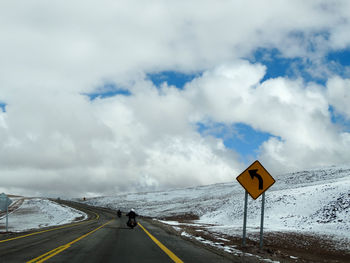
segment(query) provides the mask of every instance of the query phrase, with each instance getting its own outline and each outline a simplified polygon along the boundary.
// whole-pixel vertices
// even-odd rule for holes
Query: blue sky
[[[240,154],[240,161],[248,164],[257,158],[258,151],[258,147],[265,141],[269,139],[272,135],[268,133],[255,130],[250,126],[243,123],[237,123],[230,126],[225,125],[221,123],[209,123],[211,124],[198,123],[198,132],[202,134],[202,136],[213,136],[222,139],[224,144],[227,148],[235,150],[236,152]]]
[[[222,139],[225,146],[226,147],[235,151],[240,154],[241,162],[248,163],[257,158],[259,153],[258,149],[261,144],[274,135],[253,129],[252,127],[243,123],[235,123],[229,126],[222,123],[212,123],[208,124],[202,123],[197,123],[197,131],[203,136],[211,136]],[[276,49],[269,51],[260,48],[255,55],[254,62],[262,63],[267,66],[267,73],[263,81],[270,78],[275,78],[281,76],[295,77],[294,72],[292,72],[290,68],[291,64],[299,62],[299,59],[288,59],[280,58],[277,50]],[[181,72],[171,71],[165,71],[163,72],[147,74],[147,79],[151,80],[156,87],[160,87],[164,83],[170,86],[170,85],[182,90],[186,84],[190,82],[195,78],[201,75],[201,73],[191,74],[186,74]],[[102,90],[102,92],[98,92],[86,94],[92,100],[99,98],[101,99],[120,95],[127,96],[133,95],[128,89],[118,87],[118,85],[111,83],[103,85],[96,90]],[[269,57],[269,59],[263,58],[264,51]],[[334,120],[339,122],[340,118],[339,116],[334,118]]]
[[[211,136],[222,139],[225,147],[233,150],[240,154],[241,162],[248,163],[257,158],[259,151],[259,146],[264,142],[274,135],[268,133],[256,130],[244,123],[235,123],[229,126],[222,123],[211,122],[210,124],[202,123],[197,123],[197,131],[203,136]],[[288,59],[280,57],[280,53],[275,49],[271,50],[259,49],[255,54],[254,58],[251,62],[264,64],[268,68],[263,81],[267,79],[287,76],[291,78],[297,77],[292,70],[290,65],[298,64],[302,72],[302,64],[301,59]],[[201,73],[189,74],[173,71],[165,71],[163,72],[147,74],[147,78],[158,88],[165,83],[170,86],[170,85],[182,90],[186,84],[190,82],[195,78],[201,76]],[[116,84],[107,82],[104,86],[98,87],[96,92],[86,94],[92,101],[98,98],[102,99],[115,96],[129,96],[133,94],[128,89],[120,87]],[[333,121],[339,123],[346,123],[341,116],[333,114]]]
[[[246,58],[253,63],[260,63],[266,66],[266,74],[262,81],[272,78],[281,77],[287,77],[292,79],[297,78],[302,78],[306,82],[314,82],[325,86],[328,76],[324,75],[318,76],[311,75],[308,69],[315,66],[311,60],[303,57],[286,58],[282,56],[281,52],[277,48],[271,49],[260,48],[254,53],[253,58]],[[344,67],[350,66],[350,50],[346,49],[340,51],[330,52],[322,59],[324,64],[332,73],[345,77],[349,77],[349,71],[344,70]]]
[[[98,98],[102,99],[119,95],[128,96],[132,95],[131,94],[131,92],[127,89],[120,87],[117,85],[113,83],[106,83],[106,84],[102,86],[97,88],[97,91],[92,93],[87,93],[83,95],[87,95],[92,101]]]
[[[333,61],[337,63],[342,66],[350,66],[350,49],[343,49],[345,50],[340,50],[328,53],[326,57],[327,61]],[[340,73],[342,72],[337,72]]]
[[[329,111],[331,115],[331,119],[332,123],[336,124],[340,130],[348,132],[350,132],[350,119],[347,119],[343,116],[345,115],[340,114],[335,111],[333,106],[329,106]]]
[[[174,86],[179,89],[183,89],[184,85],[188,82],[192,81],[195,77],[197,77],[201,75],[200,73],[194,74],[186,74],[181,72],[171,71],[163,71],[163,72],[147,74],[147,78],[151,80],[155,86],[159,86],[163,83],[165,82],[169,85]]]
[[[204,136],[211,136],[222,139],[225,147],[233,150],[240,154],[241,162],[248,163],[257,158],[259,154],[259,146],[265,141],[275,136],[266,132],[259,131],[244,123],[234,123],[227,125],[220,123],[211,122],[210,124],[202,123],[197,123],[197,132]],[[243,58],[252,63],[259,63],[266,66],[266,73],[261,82],[270,79],[281,77],[286,77],[292,79],[301,78],[306,82],[314,82],[325,87],[327,80],[327,76],[313,76],[307,72],[307,68],[313,66],[310,61],[301,57],[291,58],[285,58],[277,48],[270,49],[262,48],[258,48],[250,58]],[[149,80],[158,88],[165,83],[170,86],[183,90],[184,86],[195,78],[201,76],[202,72],[188,74],[181,72],[168,70],[156,73],[148,73],[145,78]],[[331,52],[325,56],[325,65],[330,65],[329,68],[333,73],[344,77],[348,77],[344,68],[350,66],[350,50],[347,49],[339,51]],[[132,94],[128,89],[121,87],[113,83],[107,83],[103,86],[98,87],[96,92],[86,94],[92,101],[98,98],[102,99],[119,95],[126,96],[131,96]],[[337,113],[330,104],[329,109],[331,116],[331,121],[338,126],[338,128],[344,131],[350,131],[350,120],[348,120],[341,114]],[[5,111],[6,104],[0,104],[0,108]],[[310,49],[313,49],[311,44]]]
[[[197,131],[203,136],[211,136],[222,139],[225,146],[226,147],[235,151],[240,154],[241,160],[242,162],[247,163],[257,158],[259,146],[265,141],[269,139],[272,135],[268,133],[255,130],[250,126],[243,123],[236,123],[229,126],[222,123],[212,123],[208,124],[204,123],[197,123]],[[191,81],[200,74],[190,74],[188,75],[183,73],[171,71],[167,71],[163,72],[160,72],[156,74],[148,74],[148,78],[152,81],[155,86],[159,86],[165,82],[169,85],[175,86],[175,87],[182,90],[186,83]],[[272,77],[284,76],[288,68],[290,61],[281,59],[277,59],[276,64],[270,63],[274,66],[268,74],[270,79]],[[260,53],[257,56],[259,59]]]
[[[253,63],[260,63],[266,66],[266,73],[262,81],[262,82],[268,79],[272,78],[283,77],[294,78],[301,77],[308,81],[315,81],[324,84],[324,79],[314,79],[304,70],[307,66],[307,61],[305,61],[301,58],[287,58],[283,57],[281,53],[276,49],[268,49],[260,48],[254,53],[253,58],[247,60]]]
[[[204,123],[197,123],[197,131],[203,136],[211,136],[222,139],[225,146],[226,147],[235,151],[240,154],[241,162],[248,163],[257,158],[259,146],[265,141],[269,139],[272,135],[268,133],[255,130],[250,126],[243,123],[236,123],[229,126],[222,123],[212,123],[208,124]],[[184,85],[194,79],[197,75],[188,75],[181,73],[169,71],[153,74],[148,74],[149,78],[153,83],[154,85],[158,86],[165,82],[182,90]],[[283,75],[288,65],[286,62],[282,64],[286,67],[279,72],[271,72],[274,77]]]
[[[0,109],[3,111],[1,112],[6,112],[6,103],[1,103],[0,101]]]
[[[197,131],[203,136],[212,136],[222,139],[226,147],[240,153],[241,162],[248,163],[257,158],[259,153],[259,146],[265,141],[274,136],[266,132],[259,131],[244,123],[234,123],[229,126],[222,123],[210,123],[209,125],[204,123],[197,123]],[[327,80],[327,76],[322,77],[309,75],[306,67],[312,67],[312,63],[309,61],[300,57],[292,58],[283,57],[280,51],[276,48],[272,49],[259,48],[254,53],[253,57],[246,59],[252,63],[259,63],[266,66],[266,73],[261,82],[272,78],[283,77],[287,77],[292,79],[301,78],[306,82],[314,82],[325,87]],[[201,73],[193,74],[189,74],[173,71],[166,71],[146,75],[152,81],[154,85],[158,87],[165,82],[169,85],[174,86],[179,89],[183,89],[186,83],[191,81],[196,77],[201,75]],[[344,67],[350,66],[350,50],[346,49],[339,51],[328,53],[325,57],[325,65],[331,65],[330,69],[333,73],[347,78]],[[350,131],[350,120],[347,120],[342,114],[336,113],[330,104],[329,110],[331,117],[331,121],[338,126],[338,128],[344,131]]]

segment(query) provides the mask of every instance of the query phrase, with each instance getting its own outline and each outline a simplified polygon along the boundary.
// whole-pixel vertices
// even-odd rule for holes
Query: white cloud
[[[300,169],[302,167],[329,165],[336,163],[345,163],[349,154],[349,133],[339,131],[331,121],[331,117],[328,110],[329,106],[325,88],[312,84],[307,84],[300,80],[293,80],[282,78],[270,79],[260,84],[259,80],[263,77],[264,69],[260,64],[253,65],[244,62],[219,67],[212,71],[207,72],[186,87],[187,96],[196,105],[198,120],[208,119],[215,122],[222,122],[228,125],[239,122],[247,124],[259,131],[268,132],[274,136],[261,145],[259,157],[275,172],[283,172]]]
[[[321,87],[304,83],[300,80],[275,79],[259,84],[267,68],[262,65],[249,63],[238,58],[249,57],[258,47],[279,48],[283,57],[299,56],[318,61],[328,50],[347,47],[349,43],[349,3],[345,1],[280,1],[225,1],[219,4],[215,1],[138,1],[110,2],[74,1],[67,4],[60,1],[13,1],[0,3],[0,101],[7,104],[5,113],[0,112],[0,171],[3,177],[2,186],[5,191],[39,194],[111,193],[115,191],[201,184],[230,180],[243,167],[235,153],[224,148],[221,140],[209,136],[201,137],[196,130],[196,122],[208,119],[226,123],[243,122],[258,130],[268,132],[282,139],[272,138],[261,146],[261,157],[275,162],[276,170],[287,161],[293,168],[306,166],[320,159],[319,165],[343,159],[349,147],[349,135],[338,131],[331,123],[328,111],[328,98],[338,111],[349,116],[348,107],[340,92],[346,92],[346,80],[329,80],[327,97]],[[176,69],[183,72],[205,71],[203,75],[187,85],[184,92],[165,85],[158,89],[145,79],[145,73]],[[118,96],[91,101],[82,94],[94,91],[106,82],[114,82],[132,91],[131,97]],[[323,155],[319,159],[316,154],[322,151]]]
[[[350,97],[350,79],[343,79],[339,77],[334,77],[330,79],[329,78],[327,85],[327,92],[329,103],[334,107],[337,112],[343,115],[348,119],[350,119],[350,103],[349,105]]]
[[[34,1],[2,3],[0,26],[2,37],[0,46],[2,68],[7,80],[11,77],[16,79],[18,75],[25,76],[26,83],[30,80],[35,81],[39,79],[45,84],[49,80],[55,80],[51,83],[72,83],[75,89],[92,89],[91,85],[102,78],[130,78],[128,74],[140,71],[147,71],[168,69],[193,70],[209,68],[238,57],[247,56],[257,47],[276,47],[286,56],[307,56],[314,52],[308,52],[309,42],[315,42],[316,51],[321,51],[340,46],[347,47],[350,41],[343,32],[348,32],[349,26],[348,18],[349,4],[345,1],[335,1],[332,5],[327,1],[288,1],[287,2],[275,1],[226,1],[219,4],[212,1],[187,1],[179,2],[147,1],[127,1],[115,3],[108,1],[91,2],[87,1],[76,1],[67,5],[55,0],[48,5],[45,1]],[[329,38],[318,41],[319,37],[312,34],[325,31],[329,33]]]
[[[245,61],[237,61],[205,72],[186,86],[184,91],[165,85],[158,89],[150,81],[138,80],[128,87],[132,92],[132,96],[118,96],[90,101],[85,95],[64,93],[48,94],[34,98],[18,98],[13,106],[9,105],[7,113],[2,113],[2,139],[1,166],[6,178],[3,182],[4,187],[18,189],[25,186],[26,191],[61,194],[62,188],[69,195],[80,193],[111,193],[122,190],[161,189],[172,187],[229,181],[244,168],[244,164],[240,163],[238,155],[224,147],[221,140],[209,136],[201,137],[196,130],[196,123],[210,121],[225,123],[229,125],[239,122],[252,126],[255,130],[267,132],[275,136],[261,145],[259,156],[272,171],[279,172],[317,165],[327,165],[344,161],[349,148],[349,134],[340,132],[331,124],[326,93],[322,88],[313,84],[306,84],[299,80],[292,80],[281,78],[273,79],[260,83],[266,68],[259,64],[251,64]],[[49,185],[56,185],[53,190]]]

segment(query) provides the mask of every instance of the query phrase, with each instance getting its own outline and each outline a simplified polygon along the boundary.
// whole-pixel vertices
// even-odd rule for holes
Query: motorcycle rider
[[[136,218],[138,216],[133,208],[132,208],[129,213],[128,213],[125,215],[129,217],[127,224],[129,227],[133,227],[137,225]]]
[[[118,209],[117,213],[118,217],[121,217],[122,214],[120,209]]]

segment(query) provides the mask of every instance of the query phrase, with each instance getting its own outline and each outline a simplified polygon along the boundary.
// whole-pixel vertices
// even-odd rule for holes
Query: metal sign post
[[[260,241],[259,248],[262,249],[263,245],[263,232],[264,218],[264,214],[265,198],[265,191],[262,195],[262,199],[261,212],[261,216],[260,233]]]
[[[6,212],[6,232],[8,232],[8,207],[7,205]]]
[[[245,195],[244,210],[243,228],[243,233],[242,246],[244,247],[246,244],[246,229],[247,213],[247,205],[248,197],[248,193],[249,192],[245,191]]]
[[[260,233],[260,242],[259,247],[262,248],[263,244],[263,231],[264,217],[265,195],[265,191],[272,186],[275,182],[274,178],[269,174],[267,170],[263,167],[259,161],[256,161],[252,164],[236,178],[237,180],[242,186],[245,190],[244,218],[243,221],[243,233],[242,246],[246,246],[246,232],[247,210],[247,203],[248,193],[255,201],[262,194],[261,216]]]

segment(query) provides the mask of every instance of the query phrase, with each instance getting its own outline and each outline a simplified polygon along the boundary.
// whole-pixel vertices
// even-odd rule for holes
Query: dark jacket
[[[136,217],[137,216],[138,216],[135,212],[131,211],[125,215],[129,217],[129,219],[135,219]]]

